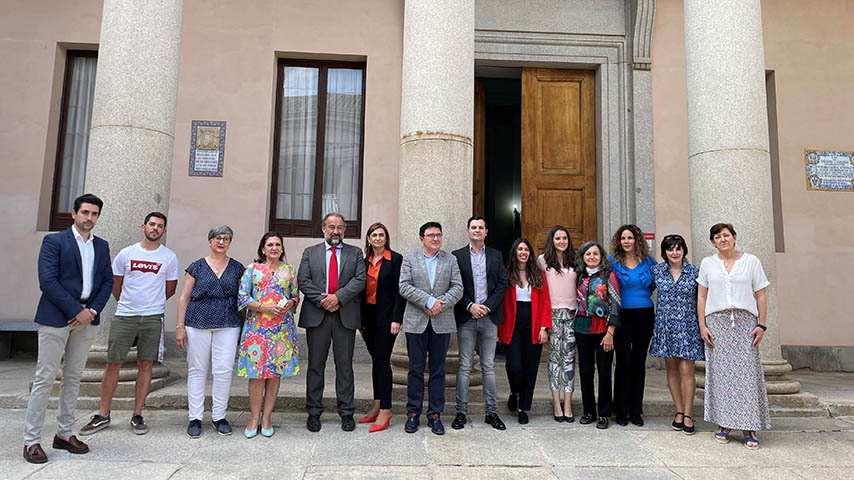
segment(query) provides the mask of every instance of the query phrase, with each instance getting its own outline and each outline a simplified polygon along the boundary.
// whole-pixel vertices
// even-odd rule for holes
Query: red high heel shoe
[[[391,414],[387,419],[384,424],[379,424],[375,423],[370,427],[369,432],[369,433],[386,430],[389,425],[391,417]]]
[[[360,424],[369,423],[373,423],[377,419],[379,412],[378,412],[372,416],[371,415],[367,415],[361,418],[358,422]]]

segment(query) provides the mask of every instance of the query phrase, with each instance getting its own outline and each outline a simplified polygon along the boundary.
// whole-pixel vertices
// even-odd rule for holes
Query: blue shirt
[[[237,298],[240,281],[245,269],[241,263],[231,258],[221,276],[218,279],[203,257],[202,258],[190,264],[185,271],[195,279],[190,301],[186,307],[185,324],[188,327],[203,329],[226,328],[233,328],[240,327],[242,318],[237,309]]]
[[[651,298],[651,294],[655,287],[651,268],[656,265],[655,261],[649,256],[644,257],[638,266],[630,269],[617,262],[613,255],[609,255],[609,259],[616,274],[619,282],[622,309],[645,308],[653,307],[653,302]]]
[[[436,268],[438,261],[438,250],[432,257],[428,256],[426,252],[423,254],[426,264],[427,271],[431,289],[434,285],[435,281],[435,276]],[[431,309],[436,300],[432,295],[427,301],[426,307]]]

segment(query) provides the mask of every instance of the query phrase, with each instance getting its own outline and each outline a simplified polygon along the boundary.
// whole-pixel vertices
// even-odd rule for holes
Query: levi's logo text
[[[158,273],[162,265],[161,263],[144,261],[135,260],[131,260],[130,267],[130,271],[149,272],[156,274]]]

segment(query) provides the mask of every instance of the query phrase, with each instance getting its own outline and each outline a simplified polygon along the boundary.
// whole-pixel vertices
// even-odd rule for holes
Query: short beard
[[[150,237],[149,235],[145,234],[145,238],[150,242],[157,242],[162,238],[162,234],[160,237],[154,238]]]
[[[331,246],[336,247],[341,243],[341,237],[336,237],[330,236],[326,238],[326,242]]]

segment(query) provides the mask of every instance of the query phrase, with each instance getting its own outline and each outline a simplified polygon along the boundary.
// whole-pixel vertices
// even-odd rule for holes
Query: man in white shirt
[[[162,360],[161,338],[165,303],[175,292],[179,276],[177,256],[160,242],[166,231],[167,216],[159,212],[153,212],[147,215],[141,228],[143,233],[142,241],[122,249],[113,261],[113,274],[114,282],[112,292],[117,301],[116,315],[110,324],[109,342],[106,367],[101,386],[101,399],[99,412],[80,431],[80,435],[90,435],[110,425],[110,405],[118,382],[120,369],[136,338],[138,372],[136,377],[134,410],[130,423],[133,432],[138,435],[147,434],[148,428],[141,414],[150,386],[153,364],[155,360]]]
[[[80,381],[99,322],[99,313],[107,303],[113,280],[110,270],[109,243],[91,233],[100,216],[103,202],[93,194],[85,194],[75,199],[71,214],[74,224],[64,231],[44,236],[38,259],[38,275],[41,294],[34,321],[38,324],[38,356],[35,376],[29,396],[25,430],[23,456],[29,463],[45,463],[49,459],[40,444],[41,435],[51,391],[61,367],[63,375],[59,395],[59,413],[57,419],[57,431],[52,444],[53,449],[62,449],[74,454],[89,453],[89,447],[74,436],[72,430],[76,417],[75,413]]]

